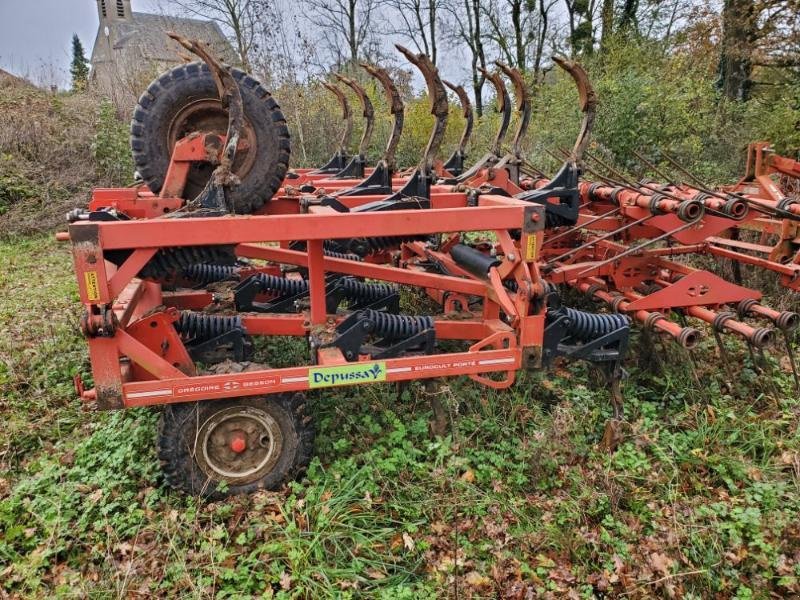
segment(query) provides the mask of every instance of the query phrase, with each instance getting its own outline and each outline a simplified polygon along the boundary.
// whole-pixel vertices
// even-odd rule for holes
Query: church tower
[[[97,0],[98,12],[101,25],[117,21],[128,21],[132,19],[131,0]]]

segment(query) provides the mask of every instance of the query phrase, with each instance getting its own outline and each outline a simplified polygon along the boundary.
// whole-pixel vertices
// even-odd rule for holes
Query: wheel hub
[[[227,134],[228,116],[219,99],[208,98],[195,101],[183,107],[172,119],[168,132],[168,147],[171,153],[177,141],[195,132],[215,133],[221,135]],[[256,136],[252,126],[245,117],[241,130],[240,139],[231,172],[243,179],[250,171],[256,158]],[[188,174],[184,196],[191,199],[201,192],[210,178],[215,166],[209,163],[193,163]]]
[[[214,479],[225,481],[230,484],[245,484],[261,478],[272,469],[280,456],[283,445],[283,439],[278,422],[266,411],[251,406],[235,406],[223,409],[211,416],[201,425],[195,443],[195,454],[198,464],[205,474]]]

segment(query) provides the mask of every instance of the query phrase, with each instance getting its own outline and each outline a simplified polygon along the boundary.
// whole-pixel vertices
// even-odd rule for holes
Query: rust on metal
[[[335,77],[353,90],[362,105],[364,121],[364,127],[357,151],[360,154],[364,154],[370,142],[374,127],[374,109],[371,101],[366,91],[358,82],[353,79],[335,72]]]

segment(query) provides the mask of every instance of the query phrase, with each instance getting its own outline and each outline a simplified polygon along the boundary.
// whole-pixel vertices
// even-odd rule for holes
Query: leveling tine
[[[335,84],[323,81],[322,85],[335,95],[342,109],[342,119],[345,125],[340,138],[339,146],[340,152],[347,153],[350,145],[353,125],[351,112],[347,98],[344,92]]]
[[[501,76],[498,72],[490,72],[484,69],[480,68],[480,72],[491,82],[495,88],[497,96],[497,109],[501,116],[501,122],[495,137],[491,152],[498,157],[502,154],[502,145],[510,123],[511,115],[511,106],[510,97]]]
[[[437,69],[428,56],[424,54],[416,54],[401,45],[394,46],[413,64],[420,70],[426,82],[431,105],[431,114],[435,117],[434,126],[419,167],[427,174],[433,170],[433,162],[440,148],[445,133],[449,108],[448,107],[447,94]]]
[[[596,111],[597,97],[586,72],[579,63],[557,56],[553,56],[554,62],[569,73],[575,82],[579,95],[579,106],[584,115],[579,133],[571,154],[571,161],[580,166],[583,160],[583,156],[589,141]]]
[[[365,124],[361,139],[357,150],[358,154],[364,154],[371,138],[374,127],[374,109],[365,89],[356,81],[343,75],[336,73],[335,77],[344,83],[353,90],[359,99],[362,105]]]
[[[518,126],[513,141],[513,153],[515,157],[520,158],[521,154],[521,142],[525,135],[529,125],[531,109],[530,93],[521,74],[518,69],[510,67],[496,60],[495,63],[505,74],[512,82],[514,89],[517,110],[520,114]]]
[[[445,86],[454,91],[458,97],[462,107],[462,113],[465,120],[465,125],[463,130],[457,147],[445,163],[444,168],[450,171],[456,167],[459,171],[454,175],[458,175],[463,171],[464,165],[463,165],[466,154],[466,147],[471,136],[474,124],[474,116],[472,106],[468,95],[463,86],[454,84],[445,80],[442,80]]]
[[[364,63],[360,64],[369,74],[380,82],[386,95],[390,110],[390,113],[393,117],[393,127],[382,158],[391,172],[396,171],[396,149],[400,140],[404,123],[404,104],[394,82],[386,69],[381,67]]]

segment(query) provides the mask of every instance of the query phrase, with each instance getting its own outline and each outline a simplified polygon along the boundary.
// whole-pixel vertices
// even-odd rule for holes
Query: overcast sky
[[[83,43],[88,59],[90,55],[98,25],[96,0],[0,0],[0,67],[15,74],[26,76],[38,83],[49,84],[54,80],[64,86],[68,81],[68,70],[71,57],[71,36],[76,32]],[[132,0],[133,11],[146,12],[152,8],[151,0]]]
[[[71,58],[71,39],[74,32],[78,35],[84,47],[87,58],[90,58],[98,25],[97,5],[96,0],[0,0],[0,67],[14,74],[25,77],[42,86],[56,85],[67,88],[70,82],[69,69]],[[453,61],[451,56],[442,56],[439,66],[443,76],[458,81],[464,80],[468,74],[468,63]],[[163,9],[164,0],[132,0],[133,11],[158,13]],[[392,36],[383,36],[389,55],[393,55],[398,62],[403,62],[391,46]],[[282,10],[291,14],[295,0],[288,0]],[[424,82],[415,69],[410,69],[417,86]],[[376,27],[382,26],[379,16],[376,20]]]

